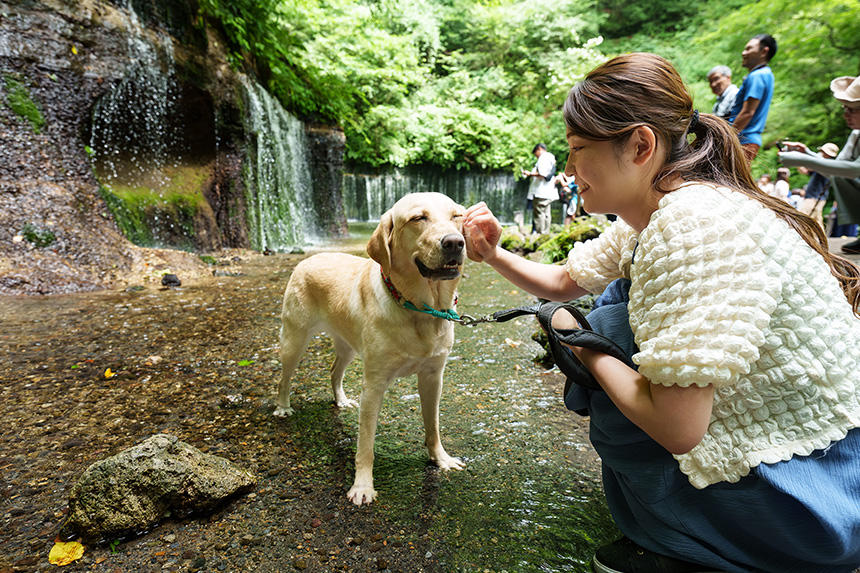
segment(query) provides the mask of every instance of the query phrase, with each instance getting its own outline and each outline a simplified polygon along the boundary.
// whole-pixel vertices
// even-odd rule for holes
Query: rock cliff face
[[[44,294],[98,289],[139,282],[142,275],[181,268],[186,276],[209,273],[195,255],[165,248],[202,252],[250,245],[243,169],[245,133],[242,79],[227,63],[224,43],[211,26],[195,26],[196,8],[187,0],[134,0],[117,5],[103,0],[36,0],[0,4],[0,294]],[[313,181],[315,196],[324,193],[321,223],[336,235],[346,230],[340,195],[340,161],[344,142],[330,129],[323,146],[311,155],[325,159]]]

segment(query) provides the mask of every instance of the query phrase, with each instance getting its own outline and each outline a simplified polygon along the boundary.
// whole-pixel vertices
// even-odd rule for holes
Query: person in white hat
[[[783,142],[787,151],[779,153],[779,158],[787,167],[805,167],[830,178],[835,200],[838,204],[838,224],[847,224],[860,223],[860,77],[843,76],[833,80],[830,85],[834,98],[842,104],[845,122],[852,131],[841,151],[834,159],[827,159],[812,153],[806,145],[798,142]],[[847,254],[860,254],[860,238],[842,245],[842,251]]]

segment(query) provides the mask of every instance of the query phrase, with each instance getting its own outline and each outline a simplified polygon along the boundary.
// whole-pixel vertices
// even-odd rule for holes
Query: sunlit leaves
[[[601,58],[589,38],[596,36],[599,17],[590,1],[572,0],[290,0],[265,0],[261,6],[251,0],[202,0],[201,11],[220,22],[244,58],[244,67],[255,64],[269,90],[290,110],[305,118],[340,124],[347,135],[347,157],[352,161],[377,165],[434,164],[447,167],[509,168],[532,163],[530,148],[540,139],[561,150],[564,145],[558,110],[570,85]]]

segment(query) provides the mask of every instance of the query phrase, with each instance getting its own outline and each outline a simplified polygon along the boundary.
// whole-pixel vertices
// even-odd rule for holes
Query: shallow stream
[[[94,547],[72,570],[285,570],[288,565],[320,571],[370,568],[409,571],[586,571],[595,545],[617,537],[599,487],[599,461],[587,441],[587,420],[565,410],[561,400],[562,377],[555,371],[545,372],[532,359],[542,351],[530,338],[537,324],[526,317],[502,324],[456,327],[456,341],[446,369],[440,419],[446,451],[467,461],[466,471],[442,473],[427,461],[415,377],[395,381],[385,397],[376,441],[375,484],[380,498],[371,507],[353,508],[344,495],[352,480],[357,422],[356,410],[338,411],[331,403],[328,375],[332,347],[325,336],[315,338],[297,371],[293,386],[295,415],[285,421],[271,417],[278,376],[277,341],[281,295],[292,267],[305,255],[251,256],[213,269],[218,276],[202,286],[27,298],[0,298],[2,360],[0,367],[0,544],[8,549],[0,564],[46,568],[48,551],[63,514],[68,490],[86,466],[159,432],[171,433],[203,450],[227,457],[259,475],[258,490],[208,518],[165,524],[144,537],[108,549]],[[468,262],[460,288],[459,312],[478,315],[531,302],[530,296],[507,283],[486,266]],[[326,248],[361,253],[370,229],[353,226],[351,239]],[[344,387],[351,398],[360,394],[361,361],[348,368]],[[358,537],[373,539],[367,528],[377,531],[379,549]]]

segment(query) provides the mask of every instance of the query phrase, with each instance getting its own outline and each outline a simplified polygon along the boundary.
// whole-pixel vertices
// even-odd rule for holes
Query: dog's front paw
[[[458,458],[452,457],[445,453],[433,460],[436,465],[441,469],[446,471],[449,470],[462,470],[466,467],[464,462]]]
[[[336,403],[337,407],[341,409],[352,408],[356,408],[360,405],[358,401],[347,398],[345,397],[338,399]]]
[[[377,493],[372,486],[354,484],[347,494],[348,499],[353,503],[358,506],[370,504],[375,500]]]
[[[274,410],[273,415],[277,417],[286,417],[291,416],[294,412],[293,408],[289,407],[279,407]]]

